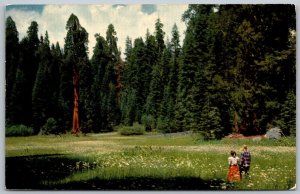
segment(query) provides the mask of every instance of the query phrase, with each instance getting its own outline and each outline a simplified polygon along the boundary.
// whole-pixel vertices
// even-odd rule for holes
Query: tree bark
[[[78,71],[74,70],[73,73],[73,79],[74,95],[74,103],[73,114],[72,131],[73,134],[78,134],[80,131],[79,118],[78,101],[79,97],[78,99],[79,94],[78,87],[79,79],[79,75]]]

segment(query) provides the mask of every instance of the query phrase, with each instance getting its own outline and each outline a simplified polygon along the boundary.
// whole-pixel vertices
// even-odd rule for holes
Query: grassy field
[[[74,189],[78,190],[82,189],[121,190],[218,190],[222,189],[245,190],[286,190],[292,187],[296,182],[296,138],[283,138],[279,140],[270,140],[264,139],[260,141],[231,139],[226,139],[218,141],[197,141],[193,134],[168,135],[154,134],[148,134],[140,136],[121,136],[116,133],[109,133],[105,134],[89,134],[77,137],[70,134],[59,136],[6,137],[6,188],[11,189],[62,189],[67,190]],[[232,185],[225,183],[228,170],[227,160],[230,150],[234,150],[238,152],[243,144],[247,144],[252,154],[252,164],[249,178]]]

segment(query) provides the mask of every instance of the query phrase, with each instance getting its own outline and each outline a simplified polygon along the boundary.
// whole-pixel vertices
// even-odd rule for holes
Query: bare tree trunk
[[[73,79],[74,95],[74,103],[73,114],[72,131],[73,134],[76,134],[80,132],[79,117],[78,105],[79,95],[78,87],[79,79],[79,73],[74,68],[73,73]]]

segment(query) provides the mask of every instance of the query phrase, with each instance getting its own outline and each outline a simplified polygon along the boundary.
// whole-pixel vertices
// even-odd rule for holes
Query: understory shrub
[[[166,121],[167,120],[161,117],[160,116],[157,120],[157,130],[162,131],[160,132],[166,133],[168,130],[168,126]]]
[[[155,128],[156,123],[154,122],[156,122],[154,117],[151,115],[143,115],[141,119],[142,124],[145,126],[146,131],[150,131]]]
[[[16,136],[28,136],[33,135],[33,129],[30,127],[24,126],[26,125],[12,125],[14,126],[7,127],[6,130],[6,135],[7,137]]]
[[[167,118],[165,118],[159,117],[157,120],[157,130],[161,131],[163,133],[168,133],[177,132],[173,130],[175,128],[174,123],[173,121]]]
[[[58,126],[56,120],[54,118],[50,117],[51,118],[48,118],[46,122],[42,127],[40,131],[40,134],[44,135],[53,134],[57,134],[59,133],[58,128]]]
[[[119,129],[119,133],[122,135],[143,135],[145,132],[144,126],[140,124],[136,123],[134,123],[133,126],[124,126],[120,128]]]
[[[219,130],[210,130],[208,131],[203,131],[199,132],[202,136],[204,141],[205,140],[214,140],[219,139],[217,140],[221,139],[222,135],[221,137],[221,132],[223,131]]]

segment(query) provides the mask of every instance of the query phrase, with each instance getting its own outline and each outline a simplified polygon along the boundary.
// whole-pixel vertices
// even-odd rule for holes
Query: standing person
[[[242,172],[246,172],[245,173],[246,178],[249,174],[250,167],[251,161],[251,155],[247,148],[247,145],[244,145],[243,148],[243,150],[241,154],[241,167],[242,171],[240,173],[242,176]]]
[[[240,179],[239,164],[240,160],[238,156],[236,156],[236,152],[235,151],[231,151],[230,154],[232,155],[228,158],[229,170],[227,178],[227,181],[231,183],[234,182],[240,181]]]

